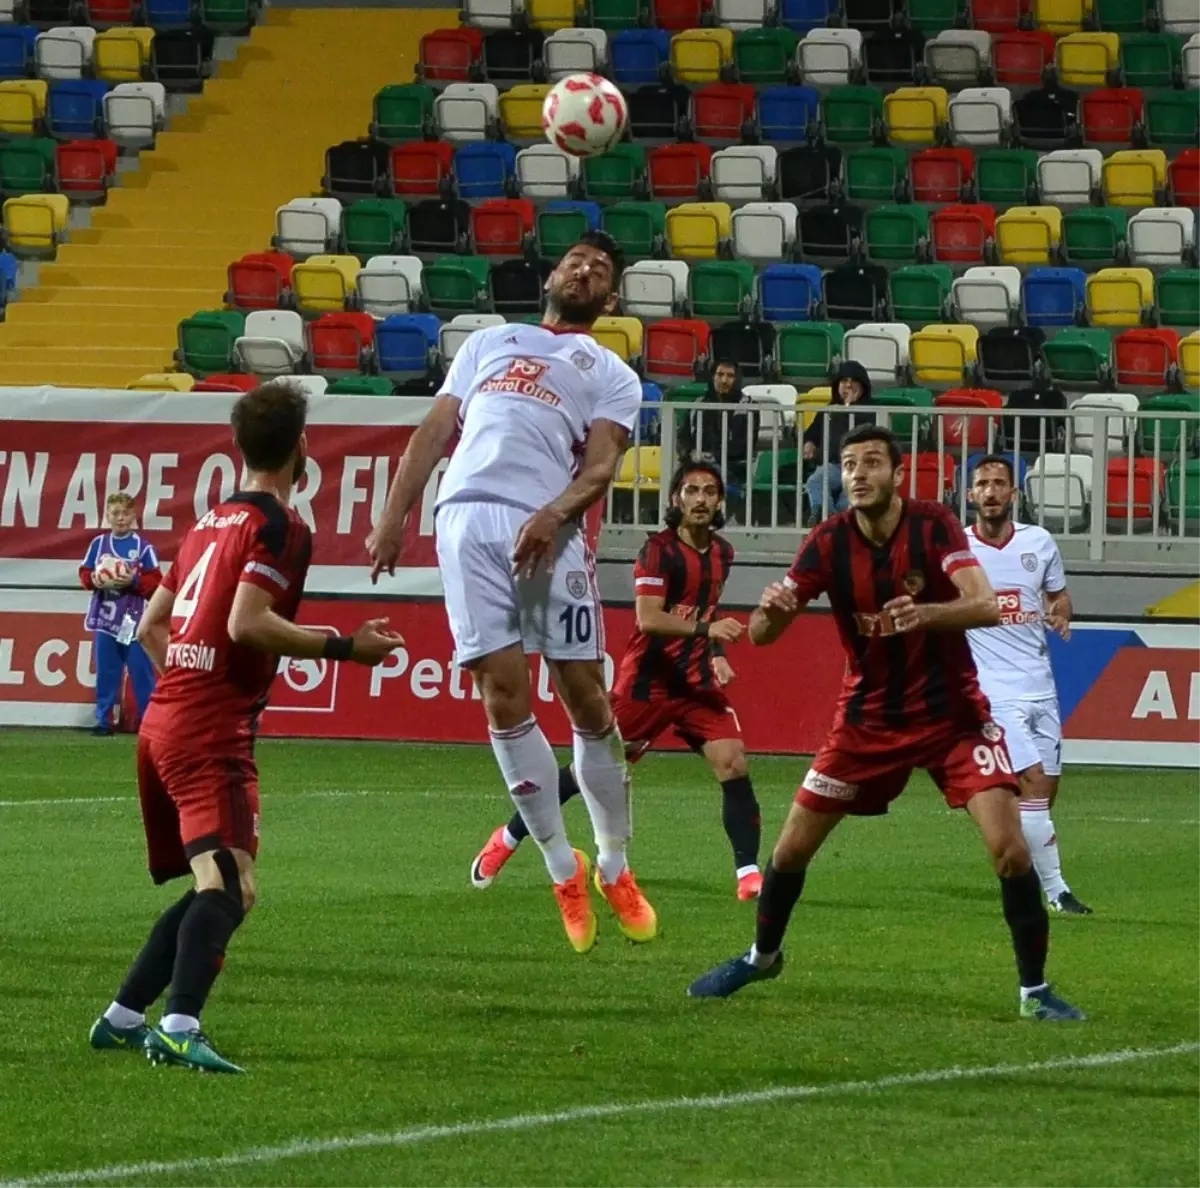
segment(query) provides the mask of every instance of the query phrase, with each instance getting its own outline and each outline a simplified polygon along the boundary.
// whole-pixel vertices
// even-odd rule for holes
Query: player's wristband
[[[322,658],[337,661],[346,661],[352,659],[353,651],[353,641],[351,637],[345,636],[333,636],[325,639],[322,651]]]
[[[698,620],[695,624],[694,636],[705,638],[709,636],[710,626],[709,621]]]

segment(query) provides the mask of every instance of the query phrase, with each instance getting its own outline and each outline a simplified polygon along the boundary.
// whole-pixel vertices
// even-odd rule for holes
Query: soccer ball
[[[104,555],[98,560],[95,570],[95,581],[101,585],[108,585],[116,581],[128,578],[131,572],[129,564],[124,560],[113,555]]]
[[[597,74],[589,73],[568,76],[557,83],[548,94],[543,105],[542,122],[548,140],[565,153],[578,157],[588,157],[602,154],[612,148],[623,136],[628,124],[628,110],[624,97],[613,82]]]

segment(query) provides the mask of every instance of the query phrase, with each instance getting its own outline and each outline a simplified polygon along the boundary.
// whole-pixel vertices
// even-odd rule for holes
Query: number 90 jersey
[[[208,511],[185,535],[164,586],[175,594],[165,668],[140,729],[145,736],[187,749],[244,748],[251,743],[279,661],[276,656],[234,642],[228,637],[228,618],[239,583],[248,582],[275,595],[274,611],[288,620],[295,620],[311,556],[312,534],[298,514],[265,492],[240,492]]]

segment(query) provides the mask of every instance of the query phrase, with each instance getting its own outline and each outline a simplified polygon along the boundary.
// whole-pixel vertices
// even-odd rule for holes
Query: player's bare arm
[[[731,616],[709,622],[705,622],[673,614],[665,610],[665,597],[638,595],[635,602],[635,612],[638,629],[648,635],[691,638],[699,635],[724,643],[735,643],[744,635],[745,627]]]
[[[165,670],[171,613],[174,605],[175,592],[160,585],[153,594],[138,625],[136,638],[152,661],[160,674]]]
[[[236,591],[227,624],[230,639],[235,643],[249,646],[274,655],[304,658],[348,659],[371,666],[379,663],[404,642],[399,634],[386,629],[387,618],[367,620],[351,635],[340,639],[290,622],[274,611],[275,595],[249,582],[240,582]]]
[[[412,437],[390,488],[384,510],[379,522],[367,539],[366,546],[372,562],[371,581],[375,583],[382,572],[392,575],[401,552],[404,527],[409,514],[420,499],[428,481],[458,429],[461,400],[453,395],[440,395]]]
[[[1071,633],[1070,625],[1073,615],[1073,606],[1069,591],[1065,588],[1059,591],[1046,594],[1045,603],[1045,620],[1048,627],[1059,635],[1064,641],[1070,639]]]
[[[950,602],[934,603],[916,603],[908,594],[885,603],[884,610],[890,612],[897,632],[906,632],[915,630],[938,631],[956,631],[1000,625],[1000,613],[994,592],[984,570],[976,564],[958,569],[950,577],[960,593],[958,598]]]
[[[749,624],[749,636],[751,643],[757,646],[766,646],[776,641],[801,611],[803,605],[795,592],[784,582],[776,582],[767,586],[761,595],[759,605],[752,613]]]
[[[588,433],[582,467],[573,482],[556,498],[531,516],[522,527],[515,542],[513,559],[514,571],[531,575],[542,565],[551,562],[558,532],[566,522],[577,519],[607,492],[628,442],[629,430],[615,422],[602,418],[593,422]]]

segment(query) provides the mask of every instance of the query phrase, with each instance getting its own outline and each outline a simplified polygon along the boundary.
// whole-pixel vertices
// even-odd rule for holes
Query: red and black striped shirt
[[[984,722],[990,720],[989,704],[980,689],[965,631],[896,633],[883,605],[905,593],[918,602],[948,602],[960,595],[950,577],[959,569],[977,565],[959,520],[940,503],[906,499],[897,528],[886,544],[876,547],[860,531],[852,508],[832,517],[808,534],[785,580],[805,602],[828,593],[848,664],[833,729],[847,725],[894,731],[919,730],[933,723],[958,718]]]
[[[648,538],[635,563],[635,595],[663,597],[665,611],[681,618],[712,621],[734,558],[734,548],[722,537],[713,533],[709,547],[702,553],[683,541],[675,529],[668,528]],[[688,697],[698,692],[718,688],[711,667],[712,646],[706,637],[671,637],[648,635],[636,629],[623,656],[613,690],[628,699],[641,701]]]

